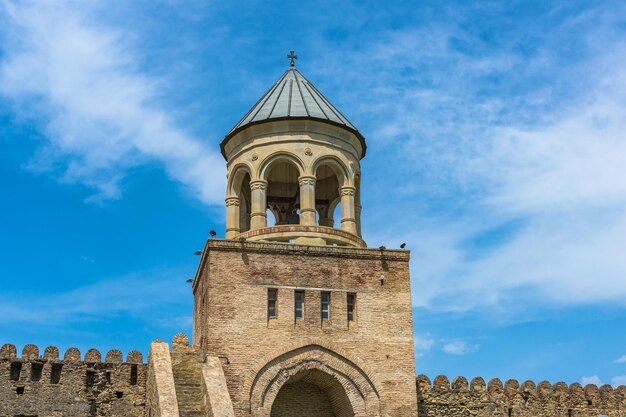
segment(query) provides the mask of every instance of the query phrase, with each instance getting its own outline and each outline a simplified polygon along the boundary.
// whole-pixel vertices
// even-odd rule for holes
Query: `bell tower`
[[[366,247],[365,243],[361,238],[360,161],[365,155],[366,147],[363,135],[292,65],[226,136],[221,145],[221,151],[227,162],[228,185],[226,195],[226,238],[274,242],[289,242],[298,244]]]
[[[193,346],[214,364],[220,362],[235,417],[416,417],[417,410],[408,250],[369,249],[361,237],[360,162],[366,151],[363,135],[296,69],[294,52],[290,53],[291,65],[221,142],[221,151],[227,162],[226,219],[226,239],[208,239],[193,283],[194,303]]]

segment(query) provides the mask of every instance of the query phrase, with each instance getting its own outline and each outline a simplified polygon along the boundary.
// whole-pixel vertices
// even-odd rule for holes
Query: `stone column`
[[[357,234],[357,225],[355,215],[355,187],[351,186],[345,186],[338,189],[341,197],[341,229],[345,231],[350,233]]]
[[[316,225],[315,192],[315,188],[316,178],[312,176],[299,176],[300,194],[300,225],[311,226]]]
[[[267,206],[266,197],[267,181],[263,180],[250,181],[251,193],[251,219],[250,230],[255,230],[267,227],[267,219],[266,212]]]
[[[225,199],[226,203],[226,239],[234,239],[240,232],[240,199],[237,197],[229,197]]]
[[[361,213],[362,207],[358,202],[355,206],[355,213],[357,229],[357,234],[360,238],[362,236],[361,225]]]

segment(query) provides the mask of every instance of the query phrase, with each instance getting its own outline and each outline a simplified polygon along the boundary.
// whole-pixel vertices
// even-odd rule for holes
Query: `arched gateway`
[[[222,368],[234,417],[417,417],[409,270],[409,251],[383,248],[368,249],[361,235],[361,162],[366,150],[364,136],[292,65],[223,139],[221,149],[227,165],[226,214],[226,239],[208,239],[193,286],[195,300],[193,345]]]
[[[290,351],[272,360],[257,373],[251,388],[251,407],[253,415],[261,417],[285,417],[289,416],[310,417],[334,416],[339,417],[373,417],[381,415],[378,390],[368,375],[356,364],[339,354],[319,345],[308,345]]]

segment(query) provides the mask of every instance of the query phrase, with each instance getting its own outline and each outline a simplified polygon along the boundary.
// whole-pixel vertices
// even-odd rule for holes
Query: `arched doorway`
[[[338,353],[316,343],[299,347],[276,356],[259,369],[250,386],[251,415],[255,417],[319,416],[354,417],[380,417],[378,388],[362,367]]]
[[[316,369],[310,369],[295,374],[282,386],[272,405],[271,412],[271,417],[354,417],[355,415],[348,397],[341,383],[335,377]]]

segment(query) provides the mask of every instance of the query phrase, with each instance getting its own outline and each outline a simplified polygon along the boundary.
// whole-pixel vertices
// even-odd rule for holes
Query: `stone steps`
[[[180,417],[207,417],[208,414],[203,402],[203,394],[202,390],[201,373],[202,362],[199,356],[194,353],[176,353],[172,352],[172,366]]]

